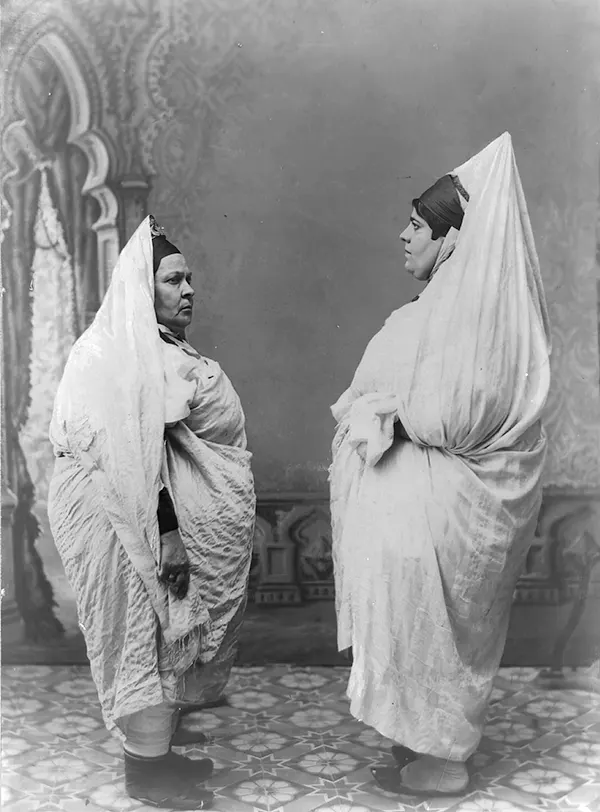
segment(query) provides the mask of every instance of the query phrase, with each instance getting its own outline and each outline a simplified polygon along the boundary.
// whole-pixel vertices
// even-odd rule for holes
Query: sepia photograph
[[[0,264],[2,292],[0,806],[8,812],[142,812],[149,809],[242,812],[600,812],[600,2],[591,0],[0,0]]]

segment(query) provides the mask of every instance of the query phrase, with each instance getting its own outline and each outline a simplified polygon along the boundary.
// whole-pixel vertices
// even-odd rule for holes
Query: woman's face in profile
[[[432,230],[423,218],[419,216],[413,207],[408,227],[399,235],[405,247],[405,269],[419,281],[427,281],[432,272],[439,254],[443,240],[442,236],[435,241],[432,237]]]
[[[154,303],[157,322],[177,333],[183,333],[191,322],[193,313],[194,291],[191,284],[191,273],[182,254],[173,254],[162,258],[154,278],[155,299]]]

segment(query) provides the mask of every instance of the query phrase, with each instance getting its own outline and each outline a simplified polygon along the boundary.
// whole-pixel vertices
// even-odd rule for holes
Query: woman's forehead
[[[184,273],[188,273],[189,270],[185,259],[182,254],[172,254],[163,258],[160,262],[156,275],[157,278],[162,277],[168,274],[176,272]]]
[[[427,225],[426,221],[418,214],[417,210],[413,207],[411,212],[410,219],[416,222],[421,225]]]

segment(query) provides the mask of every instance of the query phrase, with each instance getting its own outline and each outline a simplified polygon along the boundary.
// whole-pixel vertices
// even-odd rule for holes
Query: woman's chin
[[[431,273],[420,268],[415,269],[414,267],[411,268],[407,266],[407,272],[412,276],[415,281],[423,284],[428,281],[430,274]]]
[[[174,322],[178,330],[184,330],[190,326],[192,322],[193,318],[193,314],[191,310],[186,310],[178,314]]]

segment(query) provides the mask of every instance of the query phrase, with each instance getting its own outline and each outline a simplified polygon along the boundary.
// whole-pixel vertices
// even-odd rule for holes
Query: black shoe
[[[125,776],[126,793],[132,798],[152,807],[176,810],[196,810],[211,809],[214,797],[213,793],[196,786],[197,780],[186,774],[180,766],[174,768],[173,756],[177,755],[172,753],[156,758],[144,758],[124,752]]]

